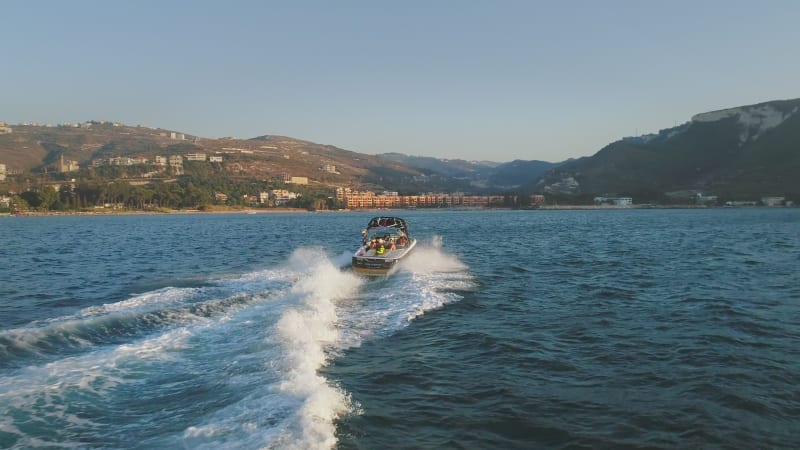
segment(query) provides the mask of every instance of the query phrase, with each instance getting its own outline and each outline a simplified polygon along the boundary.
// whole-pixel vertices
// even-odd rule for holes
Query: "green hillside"
[[[794,200],[800,196],[800,99],[770,102],[696,115],[690,122],[677,127],[663,130],[657,134],[621,140],[608,145],[592,156],[564,164],[528,186],[528,190],[586,199],[592,196],[631,196],[638,202],[664,202],[684,200],[697,193],[720,196],[720,200],[756,200],[763,196],[785,196]]]

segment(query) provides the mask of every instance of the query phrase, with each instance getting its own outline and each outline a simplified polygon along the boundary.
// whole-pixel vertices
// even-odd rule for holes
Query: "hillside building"
[[[632,197],[594,197],[594,204],[599,206],[603,205],[624,206],[629,206],[633,204]]]
[[[544,205],[545,201],[545,196],[543,195],[532,195],[530,196],[531,206],[539,206]]]
[[[735,207],[756,206],[757,206],[757,202],[755,201],[726,201],[724,206]]]
[[[109,161],[109,165],[120,166],[129,166],[134,164],[132,159],[128,157],[116,157],[112,158],[109,158],[108,163]]]
[[[6,178],[6,165],[4,164],[0,164],[0,181],[4,181]]]
[[[5,122],[1,121],[0,122],[0,134],[9,134],[13,131],[11,127],[7,126]]]
[[[502,205],[504,196],[469,196],[462,193],[428,193],[420,195],[399,195],[395,192],[386,192],[379,194],[369,191],[356,191],[349,188],[337,188],[336,195],[346,208],[356,209],[363,208],[392,208],[415,207],[486,207],[494,205]],[[540,200],[540,204],[544,202],[544,196],[539,196]],[[534,202],[534,195],[530,200]]]
[[[80,170],[79,169],[79,165],[77,161],[71,160],[66,159],[61,155],[58,166],[58,171],[62,173],[66,173]]]
[[[190,153],[186,155],[186,160],[189,161],[206,161],[207,154],[203,153]]]
[[[344,202],[345,198],[352,192],[351,188],[336,187],[336,197],[340,202]]]
[[[209,162],[221,162],[223,161],[223,157],[221,156],[209,156],[208,159]]]
[[[765,206],[773,207],[776,206],[783,206],[785,203],[785,197],[762,197],[761,199],[761,203]]]
[[[274,206],[283,206],[291,200],[298,198],[300,195],[296,193],[287,190],[279,189],[269,191],[270,198],[273,202]]]
[[[164,156],[155,156],[155,164],[161,166],[167,166],[168,164],[168,158]]]
[[[179,155],[171,155],[168,159],[168,164],[172,170],[173,174],[180,175],[184,173],[183,168],[183,157]]]
[[[695,198],[696,204],[701,205],[716,204],[718,200],[718,196],[708,196],[704,195],[701,193],[697,193]]]
[[[302,177],[292,176],[288,173],[283,172],[279,174],[278,178],[282,180],[285,183],[289,184],[308,185],[308,177]]]

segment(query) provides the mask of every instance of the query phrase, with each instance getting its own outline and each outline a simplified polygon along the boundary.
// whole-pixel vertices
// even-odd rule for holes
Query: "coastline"
[[[299,213],[307,213],[314,212],[301,208],[272,208],[268,209],[223,209],[201,210],[192,209],[188,210],[141,211],[133,210],[88,211],[28,211],[14,214],[8,213],[1,213],[0,217],[41,217],[64,216],[84,216],[88,217],[97,216],[152,215],[184,215],[207,214],[276,214]]]
[[[70,216],[83,216],[87,217],[100,216],[174,215],[227,214],[244,214],[248,215],[265,214],[334,213],[367,212],[380,213],[388,211],[408,211],[404,209],[372,209],[368,208],[362,209],[319,210],[311,211],[301,208],[263,208],[249,209],[218,209],[200,210],[196,209],[148,211],[126,210],[74,211],[28,211],[14,214],[10,213],[0,213],[0,218],[9,217],[47,217]],[[602,205],[549,205],[532,208],[523,208],[519,209],[498,207],[487,208],[416,208],[412,211],[443,211],[447,210],[458,211],[577,211],[664,209],[731,209],[754,208],[766,208],[770,209],[791,208],[786,206],[777,207],[757,206],[716,206],[694,205],[634,205],[624,206]]]

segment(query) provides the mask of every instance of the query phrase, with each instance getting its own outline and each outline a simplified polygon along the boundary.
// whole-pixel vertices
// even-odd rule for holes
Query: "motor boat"
[[[409,255],[416,245],[417,241],[408,235],[408,228],[405,220],[398,217],[373,217],[369,222],[366,229],[362,230],[361,235],[362,243],[351,259],[353,270],[357,273],[370,276],[381,276],[386,275],[404,258]]]

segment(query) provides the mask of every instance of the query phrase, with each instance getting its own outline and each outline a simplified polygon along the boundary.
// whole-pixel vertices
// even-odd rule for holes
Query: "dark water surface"
[[[345,268],[370,213],[88,217],[0,218],[4,243],[0,248],[0,448],[69,446],[91,448],[800,448],[800,215],[797,209],[719,209],[715,210],[667,210],[403,212],[421,246],[400,271],[387,279],[363,280]]]

